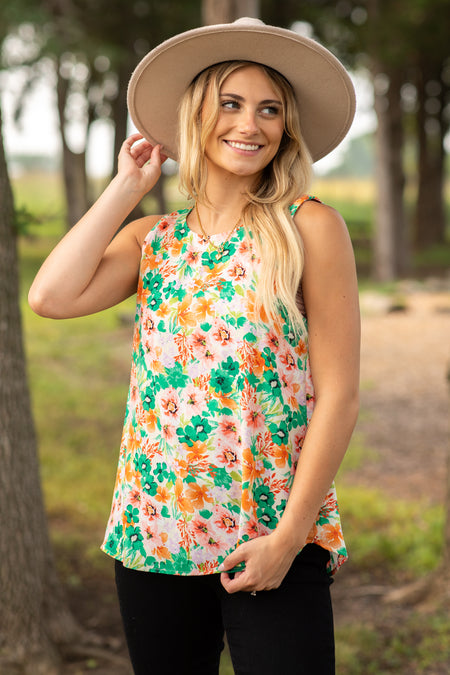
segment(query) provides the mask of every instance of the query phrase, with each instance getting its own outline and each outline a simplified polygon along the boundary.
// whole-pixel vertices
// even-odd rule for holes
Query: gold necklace
[[[211,236],[206,233],[203,227],[199,214],[197,202],[195,204],[195,209],[198,222],[202,235],[206,241],[212,245],[213,247],[217,251],[216,258],[219,259],[223,256],[225,246],[228,242],[235,231],[237,227],[241,220],[241,214],[239,217],[234,226],[230,231],[225,241],[218,246],[211,240]]]

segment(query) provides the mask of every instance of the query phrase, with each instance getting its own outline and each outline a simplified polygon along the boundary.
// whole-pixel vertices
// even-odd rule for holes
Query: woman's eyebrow
[[[230,97],[240,101],[245,101],[245,98],[237,94],[231,93],[220,93],[220,97],[226,97],[230,98]],[[282,101],[275,99],[266,99],[259,102],[261,104],[275,104],[282,105]]]

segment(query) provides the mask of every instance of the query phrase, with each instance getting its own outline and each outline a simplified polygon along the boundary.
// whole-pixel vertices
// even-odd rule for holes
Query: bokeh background
[[[448,573],[450,559],[448,423],[450,296],[449,169],[450,81],[450,0],[178,0],[18,0],[0,5],[2,146],[7,160],[0,162],[0,577],[0,672],[126,675],[130,674],[115,596],[111,561],[98,550],[109,511],[128,382],[134,300],[99,315],[56,323],[33,315],[26,302],[28,288],[41,262],[59,238],[84,213],[114,173],[118,148],[132,128],[126,109],[126,90],[131,71],[146,52],[170,35],[204,24],[226,22],[249,15],[318,39],[347,65],[359,97],[357,115],[347,140],[317,166],[312,192],[344,214],[352,238],[359,273],[363,331],[361,416],[338,480],[342,519],[351,556],[334,583],[338,675],[447,674],[450,659]],[[177,187],[177,165],[168,161],[161,181],[132,216],[173,210],[186,204]],[[234,672],[225,648],[220,675]],[[149,608],[155,621],[158,609]]]

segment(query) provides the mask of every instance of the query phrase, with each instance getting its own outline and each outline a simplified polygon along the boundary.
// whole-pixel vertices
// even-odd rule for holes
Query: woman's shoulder
[[[348,229],[344,219],[338,211],[332,207],[323,203],[316,198],[312,199],[308,198],[301,200],[301,208],[298,208],[292,218],[297,227],[306,250],[311,254],[315,251],[320,258],[327,252],[331,255],[337,255],[350,248],[351,244]]]
[[[313,195],[307,194],[303,194],[296,199],[289,207],[290,212],[293,217],[304,203],[311,202],[322,204],[321,200],[317,197]]]
[[[291,214],[295,222],[300,229],[314,226],[317,228],[322,226],[326,229],[332,227],[346,227],[344,220],[339,212],[331,206],[323,203],[318,197],[311,195],[303,195],[296,200],[290,207]]]

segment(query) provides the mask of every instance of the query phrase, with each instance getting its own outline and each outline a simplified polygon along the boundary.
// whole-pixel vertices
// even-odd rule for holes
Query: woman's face
[[[256,66],[248,66],[235,71],[226,78],[220,90],[219,114],[217,122],[207,141],[205,150],[209,169],[215,168],[241,177],[250,178],[256,177],[270,162],[277,153],[284,131],[283,103],[264,71]],[[205,117],[211,114],[212,102],[207,94],[201,115]]]

